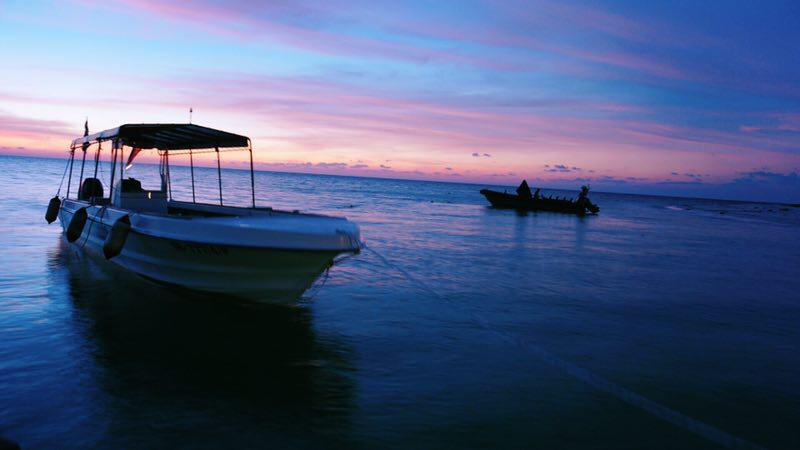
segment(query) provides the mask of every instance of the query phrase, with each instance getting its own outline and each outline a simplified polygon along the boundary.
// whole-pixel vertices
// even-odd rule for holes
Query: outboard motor
[[[88,218],[88,214],[85,207],[77,210],[74,214],[68,226],[66,234],[68,242],[72,243],[76,241],[81,235],[84,227]]]
[[[48,224],[49,224],[56,220],[61,205],[61,201],[58,196],[54,196],[49,202],[45,217]]]
[[[131,224],[129,215],[125,215],[115,222],[107,236],[103,246],[103,252],[106,259],[110,259],[120,254],[123,248],[131,228]]]

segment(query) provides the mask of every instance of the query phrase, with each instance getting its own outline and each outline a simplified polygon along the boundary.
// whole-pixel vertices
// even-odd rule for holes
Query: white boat
[[[52,198],[47,217],[49,222],[54,221],[56,213],[71,245],[84,251],[104,256],[108,261],[154,281],[200,291],[222,294],[263,302],[284,303],[295,301],[341,254],[358,253],[362,247],[358,226],[344,218],[275,210],[267,207],[256,207],[252,147],[247,137],[192,124],[128,124],[112,129],[75,139],[70,147],[69,172],[66,196]],[[251,207],[225,206],[223,202],[219,149],[238,149],[249,151],[252,198]],[[219,182],[219,204],[195,202],[193,154],[210,151],[216,153]],[[143,189],[137,180],[125,177],[125,172],[139,151],[156,150],[160,157],[161,188],[157,190]],[[169,155],[188,154],[192,176],[192,202],[172,200],[169,170]],[[102,182],[96,178],[102,144],[110,140],[110,192],[107,198]],[[79,177],[82,181],[74,198],[70,194],[76,152],[82,152]],[[87,153],[94,147],[94,176],[83,179]],[[127,164],[123,164],[126,148],[128,152]]]

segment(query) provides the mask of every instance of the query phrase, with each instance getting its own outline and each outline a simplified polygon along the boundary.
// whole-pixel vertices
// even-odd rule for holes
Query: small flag
[[[84,126],[84,137],[88,136],[89,132],[88,125],[88,118],[87,116]],[[86,152],[89,146],[89,142],[84,142],[82,145],[82,151]]]
[[[127,162],[125,168],[125,170],[129,170],[132,166],[134,158],[136,157],[141,150],[141,148],[133,148],[130,154]]]

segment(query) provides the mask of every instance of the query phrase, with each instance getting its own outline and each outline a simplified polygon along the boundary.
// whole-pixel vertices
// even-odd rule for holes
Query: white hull
[[[125,214],[130,214],[132,227],[121,253],[109,261],[144,277],[158,282],[200,291],[234,296],[260,302],[275,303],[288,303],[297,299],[341,253],[359,251],[360,243],[357,227],[347,220],[267,211],[248,211],[258,217],[190,218],[148,214],[138,214],[109,207],[87,206],[89,218],[80,237],[71,245],[83,250],[99,254],[103,259],[103,244],[114,222]],[[65,232],[77,209],[88,204],[67,199],[59,212],[59,219]],[[296,220],[298,225],[287,228],[279,223],[286,220]],[[169,233],[183,233],[184,239],[177,239]]]

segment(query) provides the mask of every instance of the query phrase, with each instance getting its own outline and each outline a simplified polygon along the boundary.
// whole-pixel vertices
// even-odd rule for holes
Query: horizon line
[[[480,183],[461,181],[452,181],[409,178],[400,178],[360,175],[334,174],[294,171],[285,171],[270,169],[254,169],[254,172],[296,175],[307,175],[352,178],[363,178],[367,179],[412,182],[422,182],[448,184],[476,186],[491,186],[516,188],[512,185]],[[705,200],[736,203],[751,203],[770,204],[797,207],[800,203],[780,202],[760,200],[725,199],[709,197],[696,197],[655,194],[630,193],[599,190],[591,190],[597,193],[619,195],[668,198],[698,200]],[[12,153],[0,153],[0,157],[6,156],[11,157],[62,160],[54,156],[46,155],[35,155]],[[249,172],[250,168],[226,167],[221,167],[221,170],[232,170]],[[545,186],[534,186],[551,191],[571,191],[570,189],[554,188],[549,188]],[[142,162],[138,165],[146,165],[157,166],[157,163],[147,162]],[[196,164],[196,167],[213,170],[215,168]],[[187,167],[191,166],[177,163],[174,166]]]

